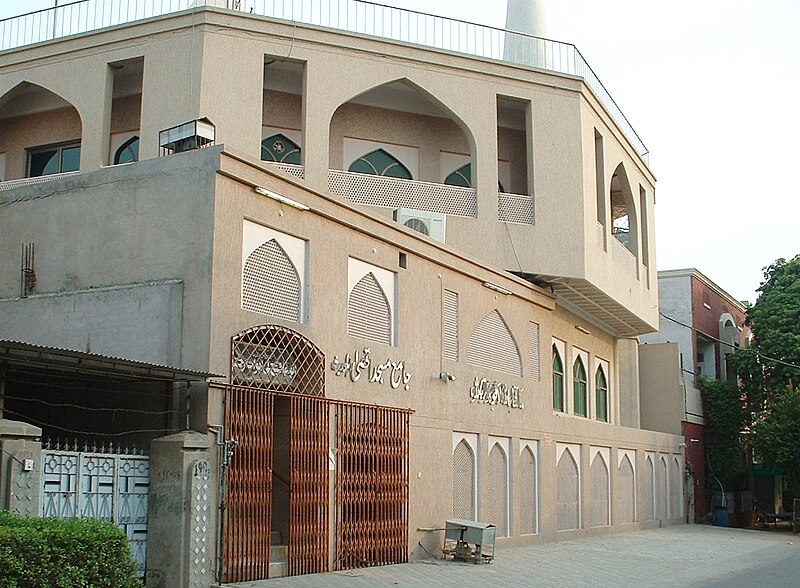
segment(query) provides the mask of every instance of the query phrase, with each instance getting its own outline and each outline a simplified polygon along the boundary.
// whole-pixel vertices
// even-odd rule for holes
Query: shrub
[[[136,588],[141,586],[125,535],[114,524],[88,519],[62,520],[18,517],[7,512],[0,512],[0,588]]]

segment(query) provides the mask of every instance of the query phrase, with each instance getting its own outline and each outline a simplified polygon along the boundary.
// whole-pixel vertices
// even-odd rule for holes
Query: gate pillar
[[[153,440],[150,447],[150,477],[148,547],[146,581],[148,588],[207,588],[213,581],[215,515],[211,493],[213,488],[210,441],[206,435],[193,431],[182,432]]]
[[[41,470],[41,429],[27,423],[0,418],[0,508],[22,516],[39,516],[39,505]]]

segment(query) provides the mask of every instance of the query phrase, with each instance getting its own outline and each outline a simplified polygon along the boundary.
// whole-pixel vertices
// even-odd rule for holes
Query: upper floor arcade
[[[594,78],[579,70],[559,46],[540,47],[531,37],[525,51],[505,40],[502,55],[486,55],[419,38],[387,39],[387,29],[352,32],[352,27],[336,26],[338,30],[287,20],[206,7],[160,16],[0,53],[0,177],[6,190],[51,174],[87,171],[159,156],[159,132],[202,116],[213,122],[218,144],[286,172],[311,188],[327,191],[436,238],[462,252],[554,288],[563,303],[620,337],[652,330],[657,323],[653,241],[654,179],[643,158],[644,148],[591,82]]]

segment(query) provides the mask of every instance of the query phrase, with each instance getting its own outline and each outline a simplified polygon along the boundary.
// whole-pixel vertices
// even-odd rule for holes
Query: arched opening
[[[580,485],[579,472],[577,462],[569,448],[565,448],[558,461],[557,468],[557,531],[568,530],[580,528],[580,505],[579,501]]]
[[[602,454],[598,451],[593,458],[590,471],[591,479],[592,504],[591,507],[591,526],[594,527],[606,526],[610,524],[610,509],[609,474],[607,464]]]
[[[645,461],[644,500],[644,512],[645,520],[653,520],[656,518],[655,497],[655,469],[652,456],[648,455]]]
[[[486,518],[496,526],[496,537],[509,537],[509,511],[508,488],[508,459],[505,451],[500,443],[495,443],[489,452],[487,468],[489,474],[488,479],[489,489],[486,508]]]
[[[80,167],[82,124],[81,118],[76,108],[61,96],[43,87],[24,81],[0,98],[0,125],[4,131],[0,135],[0,153],[5,153],[5,170],[0,171],[0,177],[9,180],[78,171]]]
[[[635,498],[636,492],[634,469],[631,461],[628,455],[623,455],[622,459],[619,465],[619,522],[622,523],[631,523],[635,521],[636,502]]]
[[[565,412],[564,395],[564,372],[563,361],[557,348],[554,344],[552,348],[553,360],[552,364],[553,374],[553,404],[554,410],[561,412]]]
[[[588,414],[588,407],[587,398],[588,394],[587,375],[582,357],[578,357],[573,366],[573,406],[575,414],[586,417]]]
[[[462,439],[455,447],[453,453],[453,517],[474,521],[476,513],[476,477],[475,454],[466,439]]]
[[[608,422],[608,386],[606,374],[602,366],[598,366],[595,376],[595,418],[598,420]]]
[[[638,251],[638,226],[636,214],[636,209],[627,174],[624,166],[621,162],[615,170],[612,176],[610,188],[610,195],[612,223],[612,235],[636,256]]]
[[[537,484],[538,480],[537,471],[537,460],[532,446],[525,446],[520,457],[520,467],[521,481],[519,494],[520,498],[521,511],[520,516],[520,534],[534,534],[538,532],[538,499]]]

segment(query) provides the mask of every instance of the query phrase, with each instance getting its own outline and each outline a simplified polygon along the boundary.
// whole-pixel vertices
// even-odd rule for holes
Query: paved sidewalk
[[[643,587],[742,588],[756,586],[760,588],[800,586],[800,535],[694,525],[681,525],[666,528],[529,546],[498,549],[493,564],[480,565],[431,559],[412,563],[229,585],[239,588],[378,587],[450,587],[477,588],[496,587],[513,588],[525,586],[548,587],[601,587],[632,586]]]

